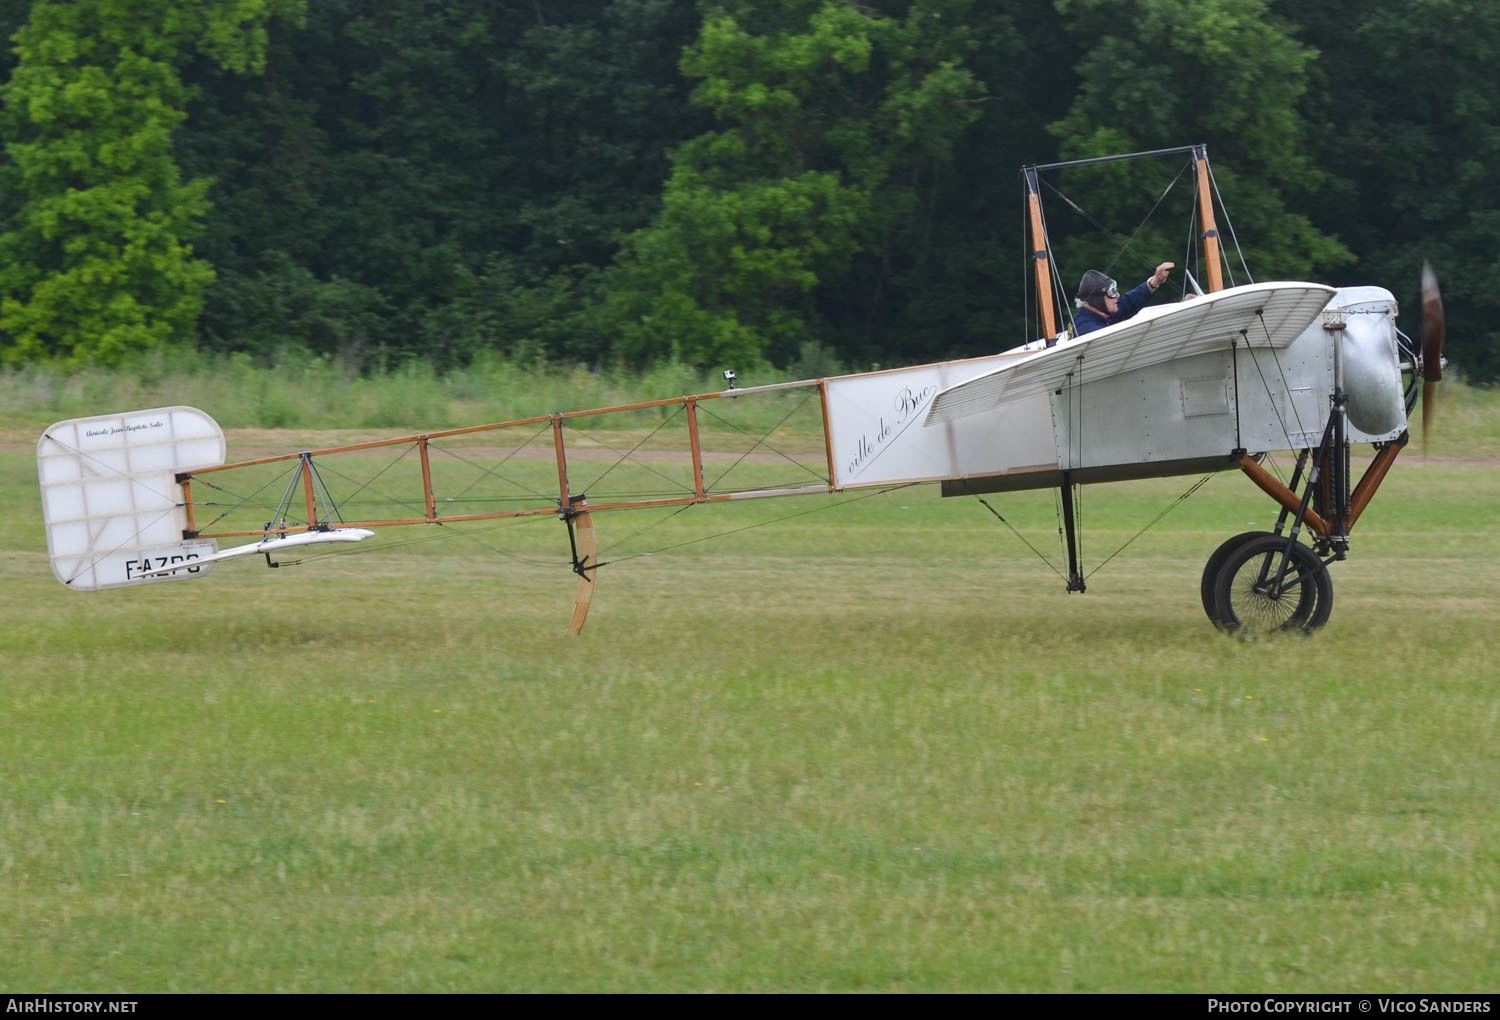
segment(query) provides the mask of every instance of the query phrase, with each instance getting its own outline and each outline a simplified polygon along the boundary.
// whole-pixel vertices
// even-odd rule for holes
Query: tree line
[[[797,374],[988,353],[1029,339],[1036,327],[1018,169],[1028,164],[1205,142],[1243,260],[1232,260],[1231,275],[1385,285],[1414,313],[1420,263],[1438,268],[1449,312],[1449,356],[1475,382],[1500,379],[1500,291],[1486,279],[1500,248],[1496,149],[1500,147],[1500,7],[1464,0],[699,0],[0,0],[0,136],[0,357],[7,363],[112,364],[137,352],[180,345],[268,357],[296,348],[375,368],[418,357],[450,370],[485,352],[510,359],[641,366],[670,359],[705,368],[767,363]],[[1048,174],[1043,195],[1067,293],[1091,265],[1130,281],[1158,260],[1193,258],[1191,184],[1167,158]]]

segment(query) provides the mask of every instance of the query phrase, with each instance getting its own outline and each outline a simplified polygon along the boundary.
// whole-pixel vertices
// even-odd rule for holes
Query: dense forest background
[[[1464,0],[739,0],[0,0],[0,135],[0,355],[7,364],[106,364],[173,345],[275,358],[288,351],[316,351],[362,371],[420,358],[448,371],[479,356],[640,367],[670,359],[705,368],[769,363],[795,375],[991,352],[1028,340],[1037,326],[1023,223],[1021,165],[1205,142],[1242,256],[1229,263],[1235,280],[1304,278],[1388,286],[1414,312],[1420,263],[1431,260],[1445,285],[1451,358],[1473,382],[1500,380],[1500,286],[1492,286],[1500,243],[1500,5]],[[1043,196],[1066,292],[1091,265],[1133,282],[1158,261],[1195,258],[1185,156],[1049,173]]]

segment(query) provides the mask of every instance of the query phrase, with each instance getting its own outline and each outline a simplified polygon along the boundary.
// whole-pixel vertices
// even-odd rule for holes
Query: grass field
[[[425,531],[388,531],[354,551],[275,571],[236,562],[201,581],[87,595],[64,591],[47,568],[28,424],[0,434],[0,791],[0,991],[1482,991],[1500,986],[1500,718],[1494,647],[1500,612],[1500,498],[1494,394],[1464,390],[1430,460],[1408,450],[1357,529],[1352,559],[1334,567],[1334,617],[1316,638],[1246,642],[1217,635],[1198,605],[1199,570],[1223,537],[1271,522],[1270,503],[1237,473],[1218,476],[1069,596],[1054,573],[973,499],[941,500],[930,486],[845,503],[824,496],[689,510],[620,545],[664,513],[597,514],[605,567],[585,635],[564,635],[574,590],[563,526],[549,519],[430,542]],[[1085,490],[1086,566],[1096,565],[1178,496],[1191,478]],[[1058,563],[1055,504],[1045,492],[990,499],[1032,543]],[[230,457],[251,443],[301,449],[298,434],[230,433]],[[623,556],[707,537],[656,556]]]

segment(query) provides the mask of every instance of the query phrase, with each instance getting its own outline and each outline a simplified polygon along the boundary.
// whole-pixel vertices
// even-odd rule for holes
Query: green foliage
[[[481,356],[601,364],[685,358],[698,365],[804,364],[809,343],[842,365],[906,363],[993,352],[1034,337],[1015,169],[1031,162],[1207,142],[1233,234],[1255,276],[1384,284],[1398,295],[1414,333],[1418,267],[1434,262],[1448,297],[1450,356],[1473,381],[1500,379],[1500,297],[1487,283],[1500,222],[1477,198],[1497,191],[1500,14],[1471,0],[1188,0],[1021,0],[1003,5],[957,0],[897,0],[872,6],[829,0],[512,0],[479,6],[455,0],[321,0],[300,17],[302,0],[8,2],[0,2],[0,30],[17,44],[1,54],[0,358],[104,360],[169,344],[266,357],[296,347],[365,369],[419,359],[444,372]],[[1168,190],[1177,166],[1151,161],[1062,172],[1048,181],[1118,236],[1109,239],[1049,191],[1044,194],[1065,291],[1092,265],[1132,282],[1163,258],[1197,265],[1188,180]]]
[[[594,305],[599,273],[590,266],[572,267],[529,280],[523,278],[524,268],[514,259],[491,256],[477,274],[460,266],[451,300],[424,315],[420,329],[427,360],[441,368],[465,366],[483,352],[529,364],[570,359],[586,362],[596,360],[607,345],[598,334]]]
[[[223,65],[244,73],[264,64],[265,19],[288,5],[246,0],[205,5],[181,0],[56,2],[38,1],[15,39],[18,64],[2,90],[8,163],[3,184],[23,197],[0,244],[0,326],[10,338],[0,352],[10,362],[57,355],[79,362],[117,363],[126,353],[191,341],[213,267],[193,255],[190,240],[206,211],[207,180],[183,180],[173,157],[172,137],[184,118],[187,93],[176,68],[190,49],[198,48]]]
[[[921,212],[920,184],[953,158],[954,145],[978,114],[972,103],[982,88],[961,63],[970,43],[958,17],[965,5],[939,2],[911,4],[902,17],[889,17],[828,0],[800,4],[781,4],[765,22],[743,5],[738,14],[710,11],[697,42],[683,53],[682,73],[701,80],[692,101],[713,113],[723,128],[697,137],[677,152],[658,221],[634,237],[614,287],[622,353],[633,360],[674,356],[701,365],[724,365],[762,356],[785,365],[806,342],[839,331],[838,317],[868,318],[869,301],[849,300],[857,260],[888,260],[904,244]]]
[[[217,181],[201,248],[221,274],[206,296],[202,337],[214,349],[264,351],[289,342],[339,354],[344,335],[355,338],[362,357],[427,359],[442,367],[463,363],[483,349],[509,354],[525,347],[551,359],[603,360],[610,354],[593,315],[602,271],[624,233],[644,225],[657,208],[667,149],[698,123],[686,109],[687,86],[675,72],[677,57],[697,25],[692,9],[668,0],[503,4],[394,0],[375,9],[352,0],[329,0],[311,7],[305,29],[272,37],[266,76],[249,82],[201,61],[189,71],[203,98],[191,108],[203,128],[188,139],[183,164]],[[341,301],[338,328],[328,329],[313,312],[323,288],[338,284],[346,298],[364,294],[365,309]],[[298,294],[291,318],[281,314],[290,294]]]
[[[1067,116],[1052,126],[1066,158],[1079,158],[1205,142],[1231,220],[1217,225],[1227,241],[1233,227],[1252,272],[1281,279],[1317,278],[1354,257],[1338,240],[1315,227],[1304,210],[1325,176],[1313,162],[1299,106],[1308,90],[1308,69],[1317,52],[1297,41],[1293,25],[1269,12],[1267,0],[1145,0],[1058,0],[1058,10],[1080,39],[1080,85]],[[1160,190],[1159,168],[1146,164],[1114,164],[1077,173],[1082,204],[1127,236]],[[1164,260],[1181,261],[1181,219],[1164,218],[1171,227],[1151,226],[1136,237],[1131,265],[1143,269]],[[1064,282],[1070,287],[1090,265],[1106,265],[1121,254],[1108,243],[1093,238],[1060,247],[1071,270]],[[1238,260],[1230,261],[1229,274],[1245,283]]]
[[[765,356],[768,351],[791,349],[808,339],[808,323],[795,311],[819,282],[819,269],[826,274],[845,268],[857,244],[852,236],[869,201],[855,190],[841,187],[836,174],[808,171],[795,178],[747,183],[728,191],[689,184],[690,171],[673,174],[664,211],[653,228],[636,238],[628,286],[635,295],[659,286],[660,292],[638,321],[624,323],[620,351],[635,362],[666,356],[704,366],[729,366]]]
[[[1500,189],[1500,80],[1489,71],[1500,54],[1500,11],[1490,4],[1452,0],[1357,3],[1322,0],[1287,11],[1324,55],[1315,69],[1319,89],[1306,115],[1320,143],[1316,154],[1338,174],[1320,193],[1314,217],[1337,228],[1361,261],[1335,278],[1338,283],[1378,282],[1394,291],[1404,307],[1403,327],[1414,336],[1419,329],[1419,284],[1421,263],[1431,261],[1442,284],[1448,323],[1448,355],[1472,380],[1500,381],[1500,293],[1493,284],[1494,251],[1500,250],[1500,220],[1491,197]]]

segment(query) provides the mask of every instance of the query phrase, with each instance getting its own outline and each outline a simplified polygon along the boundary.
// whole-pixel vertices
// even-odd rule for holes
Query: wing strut
[[[267,540],[275,534],[284,534],[293,530],[287,519],[297,492],[298,482],[302,483],[303,496],[305,501],[307,530],[325,532],[343,524],[343,518],[313,462],[311,451],[303,451],[298,456],[298,462],[271,520],[266,522],[264,532]],[[320,521],[318,511],[320,502],[325,511],[325,519]]]
[[[1079,564],[1077,524],[1074,505],[1072,471],[1063,471],[1060,489],[1063,512],[1068,559],[1067,592],[1086,592],[1086,584]]]
[[[1049,259],[1049,244],[1042,216],[1036,167],[1026,167],[1024,171],[1033,250],[1032,255],[1036,280],[1038,308],[1041,319],[1041,334],[1051,347],[1058,334],[1058,326],[1051,283],[1052,269]]]
[[[1215,224],[1206,145],[1199,144],[1192,147],[1192,156],[1200,215],[1204,256],[1210,293],[1224,290],[1219,233]]]

